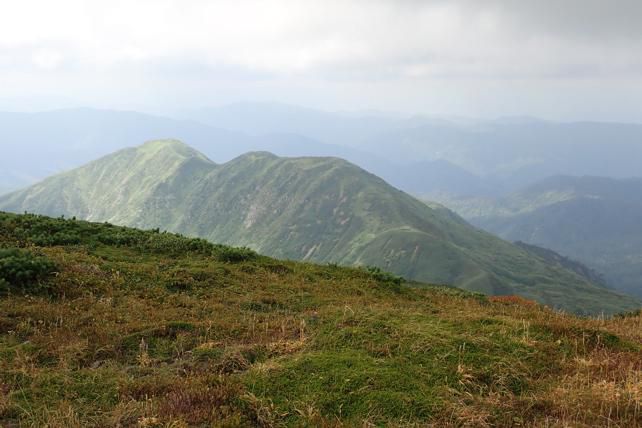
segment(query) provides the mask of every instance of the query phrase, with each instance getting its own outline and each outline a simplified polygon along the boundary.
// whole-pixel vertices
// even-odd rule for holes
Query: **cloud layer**
[[[381,95],[375,104],[380,108],[396,89],[405,95],[413,85],[442,97],[439,88],[460,85],[485,91],[502,82],[515,88],[528,82],[553,88],[561,82],[570,85],[571,93],[583,82],[592,94],[597,84],[606,91],[617,91],[624,81],[639,90],[642,74],[642,2],[632,0],[606,1],[600,0],[478,1],[412,0],[224,1],[192,0],[85,1],[77,0],[43,1],[6,2],[0,15],[0,78],[13,83],[14,92],[56,94],[53,85],[74,96],[92,94],[103,98],[117,87],[139,89],[142,103],[149,92],[164,91],[160,86],[184,84],[184,93],[172,92],[185,103],[195,101],[190,93],[209,88],[222,94],[235,88],[249,95],[276,97],[267,87],[280,90],[289,85],[317,95],[331,85],[334,90],[359,97],[367,84],[378,86]],[[419,98],[409,102],[409,109],[422,107]],[[394,101],[394,108],[405,107]]]

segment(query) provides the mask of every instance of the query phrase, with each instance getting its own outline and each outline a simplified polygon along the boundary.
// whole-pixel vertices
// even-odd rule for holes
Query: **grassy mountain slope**
[[[161,228],[228,244],[247,246],[273,257],[345,264],[374,265],[415,280],[448,284],[489,294],[517,294],[576,312],[617,311],[635,306],[637,302],[609,291],[560,266],[551,266],[542,258],[472,227],[445,209],[433,209],[346,161],[335,158],[280,158],[268,153],[250,153],[222,165],[216,165],[178,141],[165,140],[122,151],[65,174],[51,178],[40,184],[0,199],[0,209],[17,212],[27,211],[57,216],[63,215],[146,228]]]
[[[500,426],[603,426],[637,426],[641,424],[642,331],[639,314],[611,319],[582,319],[554,312],[520,298],[488,298],[442,287],[408,288],[382,276],[359,269],[281,261],[174,235],[70,220],[0,213],[0,284],[18,263],[6,256],[8,246],[54,266],[54,270],[16,286],[5,282],[0,304],[0,425],[80,427],[131,426]]]
[[[521,241],[516,241],[514,244],[545,259],[551,264],[558,264],[578,274],[593,283],[608,287],[608,285],[602,274],[592,269],[581,263],[561,255],[549,249],[525,243]]]
[[[606,280],[615,287],[626,292],[642,296],[642,206],[642,179],[627,179],[619,180],[595,177],[552,177],[491,204],[476,212],[475,204],[462,204],[462,213],[473,223],[510,240],[519,240],[549,248],[580,261],[605,275]]]

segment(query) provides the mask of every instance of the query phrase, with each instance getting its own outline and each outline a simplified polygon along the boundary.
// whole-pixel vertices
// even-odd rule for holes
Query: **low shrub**
[[[254,260],[259,256],[256,252],[249,248],[245,247],[232,247],[221,245],[217,245],[214,251],[214,255],[219,261],[232,263],[236,263],[246,261]]]
[[[396,286],[401,286],[404,280],[402,277],[398,276],[374,266],[367,266],[366,270],[374,279],[382,283],[391,285]]]
[[[36,290],[42,288],[41,281],[48,275],[55,270],[55,264],[44,256],[39,256],[35,255],[29,251],[15,248],[0,249],[0,288],[6,291],[12,287],[25,289]]]

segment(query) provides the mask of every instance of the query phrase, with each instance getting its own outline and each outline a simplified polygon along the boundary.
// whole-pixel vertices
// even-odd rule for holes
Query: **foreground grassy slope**
[[[639,314],[611,319],[582,319],[554,312],[519,298],[487,298],[443,287],[407,288],[388,276],[359,269],[280,261],[179,236],[76,221],[0,214],[0,247],[17,247],[55,264],[56,272],[20,287],[9,286],[0,300],[0,425],[71,427],[100,426],[347,426],[394,425],[482,426],[581,425],[639,426],[642,422],[639,406],[642,399],[642,321]]]
[[[559,265],[555,265],[525,250],[472,227],[447,210],[431,208],[354,165],[336,158],[280,158],[267,153],[250,153],[218,166],[180,142],[165,139],[118,152],[73,171],[49,179],[28,189],[0,198],[0,208],[16,212],[26,211],[52,215],[64,215],[145,228],[161,228],[226,244],[247,246],[273,257],[320,262],[334,262],[346,265],[373,265],[418,281],[450,284],[469,290],[497,295],[516,294],[553,306],[580,313],[612,313],[638,306],[634,299],[616,294]]]

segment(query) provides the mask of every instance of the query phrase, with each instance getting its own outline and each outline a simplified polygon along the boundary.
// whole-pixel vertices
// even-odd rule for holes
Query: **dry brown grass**
[[[41,249],[61,267],[53,281],[65,294],[53,297],[16,295],[0,299],[0,425],[67,427],[86,426],[106,427],[261,426],[418,426],[641,426],[642,324],[641,316],[582,318],[553,311],[521,298],[505,296],[486,299],[447,289],[396,289],[359,270],[269,260],[236,264],[222,263],[205,256],[173,257],[121,248],[54,247]]]

